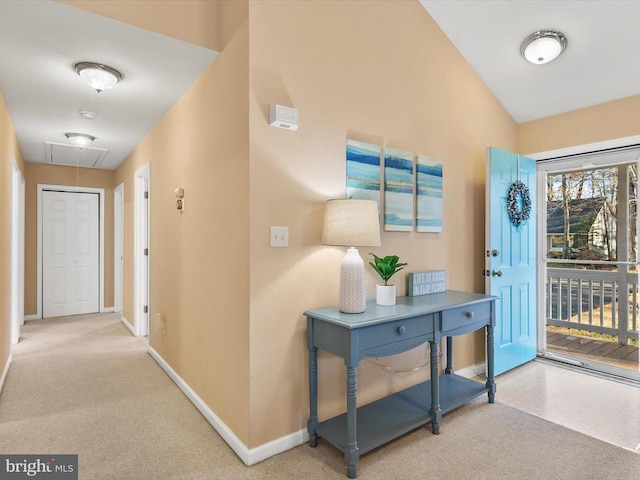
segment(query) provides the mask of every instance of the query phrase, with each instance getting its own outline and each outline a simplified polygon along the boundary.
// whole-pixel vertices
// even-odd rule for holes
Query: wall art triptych
[[[381,171],[381,156],[382,150],[380,146],[347,139],[346,152],[346,169],[347,197],[375,200],[380,204],[381,196],[381,186],[384,185],[384,231],[413,231],[415,224],[416,232],[442,232],[443,203],[442,199],[443,185],[443,164],[441,160],[390,148],[384,148],[383,167]],[[385,181],[381,182],[381,172]]]

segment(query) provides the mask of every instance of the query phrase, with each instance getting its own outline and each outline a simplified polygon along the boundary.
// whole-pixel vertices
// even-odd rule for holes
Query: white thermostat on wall
[[[295,109],[275,104],[269,104],[269,122],[270,126],[292,130],[297,130],[298,126],[298,111]]]

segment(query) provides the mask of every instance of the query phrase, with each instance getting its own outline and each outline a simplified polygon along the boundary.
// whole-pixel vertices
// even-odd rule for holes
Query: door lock
[[[502,277],[502,271],[498,270],[492,270],[491,275],[495,277],[495,276],[500,277]]]
[[[497,249],[493,249],[491,253],[493,257],[497,257],[499,255],[499,251]]]

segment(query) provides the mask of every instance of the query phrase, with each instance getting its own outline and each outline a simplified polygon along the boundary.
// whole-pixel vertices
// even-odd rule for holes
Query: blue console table
[[[495,296],[448,290],[442,293],[413,297],[398,297],[396,306],[379,306],[369,301],[363,314],[344,314],[334,307],[304,312],[307,319],[307,343],[309,351],[309,388],[310,413],[307,427],[312,448],[316,446],[318,437],[322,437],[344,453],[349,478],[356,478],[356,466],[360,455],[431,421],[433,434],[439,434],[442,415],[487,392],[489,402],[493,404],[495,397],[493,342]],[[430,380],[358,408],[356,376],[358,364],[362,358],[385,356],[403,352],[426,342],[430,345]],[[347,370],[346,413],[320,423],[317,409],[318,373],[317,356],[319,348],[343,358]],[[454,374],[452,363],[452,337],[472,332],[486,326],[487,356],[487,380],[484,384]],[[438,348],[439,342],[445,336],[447,343],[447,359],[444,374],[440,375]]]

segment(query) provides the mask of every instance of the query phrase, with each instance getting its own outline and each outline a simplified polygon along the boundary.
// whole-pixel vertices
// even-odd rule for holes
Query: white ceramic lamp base
[[[361,313],[365,311],[366,307],[365,276],[364,262],[356,248],[352,247],[347,250],[347,252],[341,264],[341,269],[339,299],[339,311],[345,313]]]

